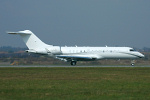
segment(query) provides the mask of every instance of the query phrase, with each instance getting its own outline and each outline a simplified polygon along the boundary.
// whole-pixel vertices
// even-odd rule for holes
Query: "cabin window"
[[[130,49],[130,51],[136,51],[134,49]]]

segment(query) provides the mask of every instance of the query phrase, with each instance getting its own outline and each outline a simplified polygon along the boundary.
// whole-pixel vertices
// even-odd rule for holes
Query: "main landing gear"
[[[71,65],[74,66],[75,66],[77,62],[75,61],[71,61]]]

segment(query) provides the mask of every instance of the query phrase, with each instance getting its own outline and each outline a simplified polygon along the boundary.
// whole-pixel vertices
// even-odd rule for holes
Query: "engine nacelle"
[[[44,49],[39,49],[41,50],[37,50],[36,53],[41,54],[47,54],[47,51]]]
[[[53,46],[46,48],[47,49],[47,53],[50,53],[55,55],[56,54],[61,54],[62,52],[61,51],[61,47],[59,46]]]
[[[61,47],[59,46],[50,46],[46,48],[36,49],[38,50],[29,49],[31,50],[26,50],[26,52],[31,53],[45,54],[52,55],[62,54],[61,49]]]
[[[45,49],[41,49],[37,50],[30,49],[25,51],[29,53],[34,53],[43,54],[47,54],[47,51]]]
[[[31,49],[29,50],[25,50],[25,52],[30,53],[36,53],[36,51]]]

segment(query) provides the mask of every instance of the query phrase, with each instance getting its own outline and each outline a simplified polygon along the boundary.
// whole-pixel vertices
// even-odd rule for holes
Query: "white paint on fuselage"
[[[107,58],[105,59],[114,58],[121,58],[119,59],[124,58],[137,58],[145,56],[143,55],[142,54],[138,52],[133,50],[132,48],[126,47],[61,47],[62,54],[67,55],[89,55],[98,56],[96,57],[100,59]],[[132,50],[134,51],[129,51]]]

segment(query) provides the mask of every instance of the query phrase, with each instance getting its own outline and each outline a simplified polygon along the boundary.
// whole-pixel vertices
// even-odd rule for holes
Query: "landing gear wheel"
[[[76,65],[76,61],[71,61],[71,65],[74,66]]]

